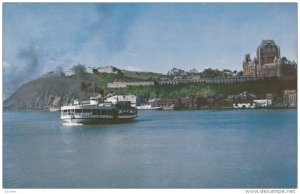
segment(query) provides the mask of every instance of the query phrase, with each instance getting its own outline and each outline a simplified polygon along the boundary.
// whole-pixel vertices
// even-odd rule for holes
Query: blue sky
[[[254,58],[257,47],[263,39],[274,39],[281,49],[281,56],[285,56],[289,59],[297,61],[297,3],[186,3],[126,4],[115,3],[111,4],[91,3],[87,4],[77,3],[66,4],[49,3],[4,3],[3,8],[3,70],[4,82],[11,83],[4,87],[4,92],[9,93],[22,84],[47,72],[59,69],[65,69],[79,63],[89,66],[101,66],[112,65],[121,69],[138,70],[166,73],[173,67],[189,70],[195,68],[201,71],[206,68],[212,68],[238,70],[242,70],[242,62],[246,53],[250,53]]]

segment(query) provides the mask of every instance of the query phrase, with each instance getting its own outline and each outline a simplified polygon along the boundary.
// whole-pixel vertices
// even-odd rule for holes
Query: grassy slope
[[[257,81],[251,81],[242,83],[222,84],[209,84],[205,83],[195,84],[177,85],[173,86],[169,85],[156,86],[146,87],[131,87],[123,89],[116,89],[113,91],[117,94],[134,94],[144,98],[156,98],[154,97],[163,98],[174,98],[190,96],[211,96],[221,94],[224,96],[238,94],[244,91],[249,91],[247,92],[254,93],[259,98],[265,98],[265,93],[275,93],[278,95],[282,95],[282,91],[286,89],[297,89],[297,79],[290,80],[286,80],[272,79],[271,80]]]

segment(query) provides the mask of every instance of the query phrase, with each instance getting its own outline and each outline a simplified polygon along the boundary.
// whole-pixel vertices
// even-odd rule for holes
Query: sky
[[[219,69],[242,70],[242,63],[246,53],[250,53],[252,58],[256,56],[256,50],[263,39],[272,39],[280,46],[281,54],[291,60],[297,61],[297,3],[291,3],[140,3],[13,3],[3,3],[3,75],[4,85],[3,89],[4,97],[9,95],[23,84],[50,71],[65,70],[79,63],[89,67],[107,66],[111,65],[121,69],[156,72],[165,74],[174,67],[188,71],[195,68],[200,72],[207,68]]]

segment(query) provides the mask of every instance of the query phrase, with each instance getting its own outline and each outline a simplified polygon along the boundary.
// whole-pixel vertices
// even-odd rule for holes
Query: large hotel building
[[[284,72],[289,72],[286,68],[290,69],[291,68],[296,68],[294,67],[296,66],[283,64],[281,59],[280,56],[280,49],[278,45],[276,44],[274,40],[262,40],[262,43],[258,46],[256,55],[258,55],[253,60],[251,59],[250,54],[246,54],[245,59],[243,62],[243,70],[244,76],[257,77],[283,76],[282,75],[286,73]]]

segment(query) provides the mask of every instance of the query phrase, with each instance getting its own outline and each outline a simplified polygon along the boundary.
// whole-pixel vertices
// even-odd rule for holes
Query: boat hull
[[[110,123],[124,123],[133,121],[137,116],[126,116],[116,118],[110,117],[95,118],[87,117],[75,117],[69,116],[67,117],[61,117],[61,120],[65,123],[71,123],[88,124],[93,124]]]

